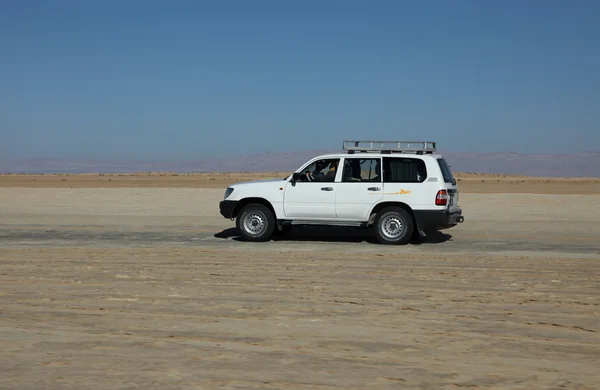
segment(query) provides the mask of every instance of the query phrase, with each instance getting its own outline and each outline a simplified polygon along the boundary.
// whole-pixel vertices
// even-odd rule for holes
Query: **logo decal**
[[[399,191],[393,192],[383,192],[383,194],[390,195],[400,195],[409,194],[413,192],[409,190],[400,189]],[[373,193],[370,195],[378,195]]]

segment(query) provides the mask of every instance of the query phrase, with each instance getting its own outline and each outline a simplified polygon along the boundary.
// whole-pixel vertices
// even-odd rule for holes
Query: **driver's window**
[[[320,159],[312,163],[303,169],[300,173],[298,181],[305,182],[315,182],[334,181],[339,163],[339,159]]]
[[[309,172],[315,174],[324,174],[327,172],[326,167],[326,160],[317,160],[311,164],[303,170],[304,174]]]

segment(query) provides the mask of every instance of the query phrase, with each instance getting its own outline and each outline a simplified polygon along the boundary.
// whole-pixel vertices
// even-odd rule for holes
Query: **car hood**
[[[274,179],[258,180],[242,182],[238,182],[230,185],[228,186],[232,188],[236,187],[240,187],[248,185],[264,184],[267,185],[273,183],[284,183],[285,179],[281,178],[283,179]]]

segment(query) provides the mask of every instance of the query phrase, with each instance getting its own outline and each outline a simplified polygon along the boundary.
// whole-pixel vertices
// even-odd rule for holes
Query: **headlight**
[[[228,187],[225,192],[224,196],[224,200],[225,199],[231,195],[231,193],[235,190],[232,188]]]

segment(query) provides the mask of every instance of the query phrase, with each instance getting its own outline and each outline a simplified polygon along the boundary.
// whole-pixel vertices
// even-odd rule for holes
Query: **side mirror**
[[[294,172],[292,175],[291,184],[294,185],[296,185],[294,184],[298,181],[300,174],[298,172]]]

